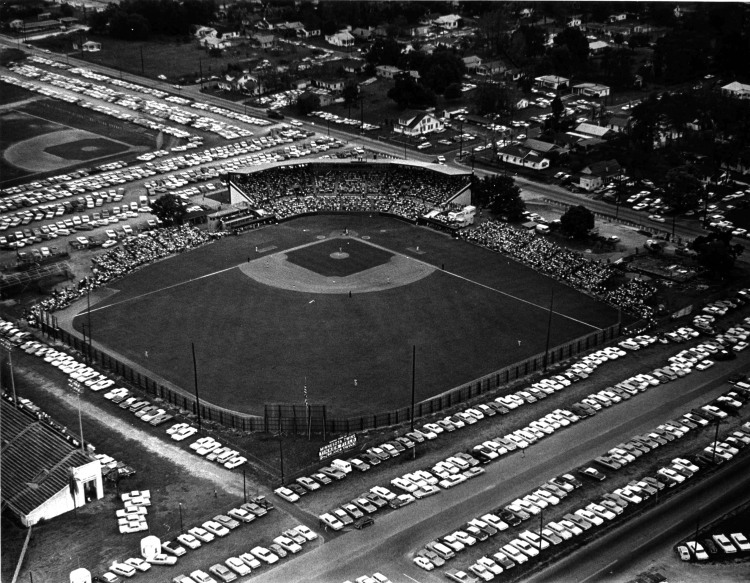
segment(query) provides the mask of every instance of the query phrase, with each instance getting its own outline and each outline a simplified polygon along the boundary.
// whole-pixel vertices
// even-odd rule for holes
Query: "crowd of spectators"
[[[274,168],[245,174],[236,174],[233,179],[236,186],[241,188],[252,205],[266,210],[275,204],[278,199],[293,196],[298,198],[324,196],[358,195],[372,197],[406,197],[439,206],[444,203],[468,184],[468,176],[445,174],[432,169],[394,164],[384,165],[368,165],[356,168],[344,165],[326,164],[301,164]]]
[[[53,290],[50,297],[43,300],[27,310],[25,317],[30,323],[35,323],[44,311],[52,311],[64,308],[81,297],[88,291],[93,290],[114,280],[130,273],[139,267],[176,253],[185,251],[226,235],[225,231],[210,233],[195,227],[179,226],[150,231],[125,239],[122,245],[92,258],[92,274],[76,283],[60,289]]]
[[[540,237],[533,231],[519,229],[497,221],[488,221],[473,229],[461,231],[459,236],[468,241],[508,255],[540,272],[562,281],[581,291],[597,296],[629,313],[648,320],[654,316],[654,309],[646,303],[657,291],[652,285],[642,280],[630,280],[623,284],[616,284],[620,274],[616,267],[610,264],[588,259],[579,253],[561,247],[544,237]]]

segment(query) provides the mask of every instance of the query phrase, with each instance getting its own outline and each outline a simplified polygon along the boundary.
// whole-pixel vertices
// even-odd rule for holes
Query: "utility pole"
[[[194,384],[196,400],[196,408],[198,427],[198,431],[201,432],[201,416],[199,395],[198,386],[198,382],[197,367],[195,353],[194,343],[191,342],[192,355],[194,372]]]
[[[91,287],[89,279],[87,277],[87,311],[88,333],[88,353],[89,365],[92,361],[92,335],[91,316],[91,312],[90,295]]]
[[[549,349],[551,333],[551,328],[553,311],[554,291],[554,287],[551,290],[551,295],[549,312],[545,351],[543,369],[546,373],[549,357]]]
[[[282,434],[281,427],[281,421],[279,421],[278,444],[279,442],[279,458],[280,466],[281,484],[283,485],[285,481],[284,476],[283,452]]]
[[[414,431],[415,402],[415,371],[416,349],[416,345],[413,345],[412,371],[412,380],[411,403],[410,417],[411,423],[411,431]]]
[[[179,505],[180,526],[180,533],[183,533],[183,520],[182,503],[178,503]]]
[[[141,72],[143,76],[144,74],[144,62],[143,51],[143,47],[141,44],[140,48],[140,52],[141,68]]]
[[[80,382],[71,379],[68,382],[68,388],[73,392],[77,394],[77,400],[78,414],[80,437],[81,450],[84,451],[85,450],[83,433],[82,427],[82,423],[80,403],[80,396],[83,391],[83,388]]]

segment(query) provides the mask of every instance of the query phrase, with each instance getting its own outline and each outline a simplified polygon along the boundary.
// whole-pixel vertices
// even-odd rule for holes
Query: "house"
[[[102,47],[101,43],[96,42],[92,41],[85,41],[81,46],[81,50],[84,52],[96,52],[101,51],[101,47]]]
[[[195,31],[194,36],[199,40],[209,36],[217,36],[217,31],[215,28],[203,26],[199,26]]]
[[[341,31],[334,34],[325,36],[325,40],[330,44],[339,47],[350,47],[354,45],[354,36],[347,31]]]
[[[522,98],[517,101],[515,105],[516,109],[524,109],[529,107],[529,100],[525,98]]]
[[[527,148],[542,155],[559,152],[563,150],[561,147],[556,144],[537,139],[528,138],[523,141],[523,147]]]
[[[739,153],[735,161],[729,162],[723,162],[721,167],[726,170],[729,170],[743,175],[750,174],[750,150],[747,149]]]
[[[722,94],[729,97],[740,99],[750,99],[750,85],[740,83],[736,81],[723,86],[721,89]]]
[[[611,46],[606,42],[598,40],[589,42],[588,46],[589,48],[589,52],[591,55],[595,55],[603,53],[605,49],[609,48]]]
[[[304,90],[311,86],[312,86],[312,80],[308,79],[295,79],[291,84],[293,89],[300,90]]]
[[[430,24],[425,24],[421,23],[408,28],[408,33],[412,38],[417,37],[424,37],[430,32],[431,26]]]
[[[365,61],[361,59],[342,59],[339,64],[345,73],[360,74],[363,72],[366,65]]]
[[[499,159],[506,163],[528,168],[535,170],[541,170],[549,167],[551,161],[531,149],[518,145],[510,144],[499,149],[497,153]]]
[[[610,94],[610,87],[605,85],[585,82],[573,86],[573,93],[590,97],[595,97],[599,98],[609,96]]]
[[[581,134],[587,137],[591,137],[602,138],[606,137],[610,132],[609,128],[588,123],[584,122],[579,124],[575,129],[573,133],[577,134]]]
[[[202,46],[204,46],[207,50],[216,49],[222,50],[226,48],[230,45],[229,41],[215,37],[211,36],[207,36],[200,41]]]
[[[554,75],[546,75],[535,78],[535,84],[537,87],[556,90],[568,89],[569,85],[569,80],[570,79]]]
[[[26,35],[32,35],[47,31],[56,30],[64,30],[65,26],[58,20],[54,20],[24,21],[20,19],[16,19],[11,22],[11,27],[18,31],[22,31]]]
[[[78,443],[69,439],[45,420],[25,409],[17,407],[3,398],[0,402],[0,426],[2,430],[2,473],[1,478],[2,506],[11,510],[24,526],[30,527],[44,520],[49,520],[103,497],[102,469],[99,460],[86,451],[82,451]]]
[[[597,162],[586,167],[577,175],[579,187],[587,191],[592,191],[604,185],[606,181],[621,175],[622,169],[620,165],[615,159]]]
[[[397,67],[389,65],[380,65],[375,68],[376,72],[376,76],[387,79],[393,79],[403,71]]]
[[[625,21],[628,17],[628,13],[617,13],[609,15],[608,19],[610,23],[617,22]]]
[[[468,72],[475,72],[481,64],[482,62],[481,58],[475,55],[470,55],[472,56],[464,57],[462,60]]]
[[[329,92],[324,89],[320,88],[310,88],[305,94],[313,94],[318,96],[321,108],[329,107],[334,101],[334,96]]]
[[[491,76],[505,72],[506,68],[505,64],[500,60],[493,60],[489,61],[483,62],[476,68],[476,74],[484,76]]]
[[[416,136],[444,130],[444,123],[431,113],[411,110],[408,110],[399,115],[397,125],[393,127],[395,132],[410,136]]]
[[[566,22],[566,26],[569,28],[580,28],[582,25],[582,18],[579,16],[573,16]]]
[[[343,89],[345,84],[345,80],[341,78],[333,77],[318,77],[313,79],[313,86],[332,92],[341,92]]]
[[[447,30],[452,30],[458,28],[461,18],[460,16],[453,14],[441,16],[431,21],[434,25]]]
[[[629,130],[631,122],[631,116],[612,116],[607,123],[607,127],[614,132],[619,133],[627,132]]]
[[[274,45],[275,37],[270,34],[256,33],[250,36],[250,40],[253,44],[262,49],[270,48]]]

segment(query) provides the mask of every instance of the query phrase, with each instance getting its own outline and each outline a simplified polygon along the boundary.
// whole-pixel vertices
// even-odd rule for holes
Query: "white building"
[[[569,79],[560,76],[552,75],[545,75],[535,78],[535,85],[538,87],[556,90],[565,89],[569,87]]]
[[[437,18],[433,20],[433,24],[442,28],[451,30],[458,28],[461,18],[460,16],[453,14],[449,14]]]
[[[355,38],[352,34],[347,31],[341,31],[331,35],[326,35],[325,40],[330,44],[339,47],[350,47],[354,45]]]
[[[398,123],[394,128],[396,132],[411,136],[416,136],[423,135],[443,130],[444,126],[443,122],[435,116],[427,112],[413,111],[406,111],[399,116]]]
[[[735,81],[724,86],[721,89],[723,95],[735,98],[742,99],[750,99],[750,85],[740,83]]]
[[[12,510],[25,527],[32,526],[42,520],[48,520],[103,497],[103,488],[101,466],[98,460],[72,442],[46,422],[24,409],[19,409],[3,399],[0,405],[0,415],[2,423],[2,504]]]

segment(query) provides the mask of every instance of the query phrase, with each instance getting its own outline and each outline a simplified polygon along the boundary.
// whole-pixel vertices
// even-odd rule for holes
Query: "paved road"
[[[551,436],[528,449],[524,457],[517,453],[486,467],[486,473],[471,482],[377,519],[374,527],[340,536],[294,561],[286,563],[258,577],[258,581],[263,583],[291,581],[304,572],[307,581],[330,582],[352,580],[363,574],[381,571],[395,581],[410,579],[421,583],[444,581],[442,570],[428,573],[411,564],[411,553],[427,542],[474,517],[526,493],[534,485],[589,461],[592,457],[633,435],[654,427],[664,420],[705,402],[727,389],[722,383],[728,371],[714,366],[713,375],[686,377],[676,382],[660,386],[614,407],[602,411],[594,417]],[[750,355],[744,355],[733,368],[750,365]],[[705,434],[706,443],[712,437]]]
[[[697,525],[708,524],[740,505],[750,501],[750,458],[746,457],[738,461],[736,465],[724,466],[714,475],[628,523],[620,529],[609,533],[536,575],[527,579],[528,583],[558,583],[562,581],[576,581],[582,583],[620,582],[632,576],[633,572],[646,569],[653,557],[661,555],[664,549],[673,547],[676,542],[694,533]]]

